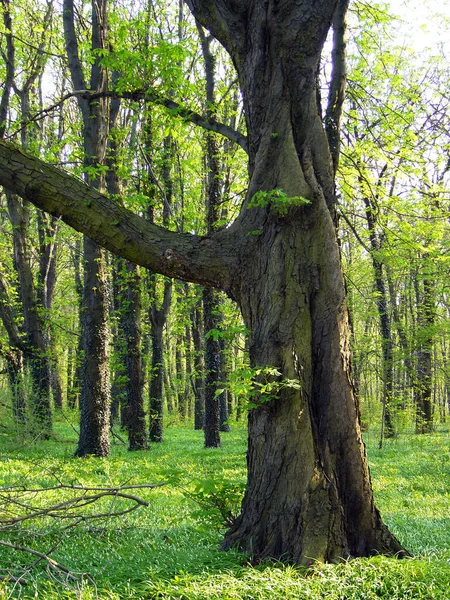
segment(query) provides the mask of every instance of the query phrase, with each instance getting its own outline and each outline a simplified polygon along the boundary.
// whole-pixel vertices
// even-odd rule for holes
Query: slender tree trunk
[[[62,409],[63,405],[63,393],[61,380],[59,372],[58,363],[57,352],[54,341],[55,333],[52,327],[51,322],[48,318],[53,306],[54,293],[56,284],[56,268],[57,264],[56,245],[56,238],[58,227],[56,219],[38,211],[37,218],[38,222],[39,242],[39,279],[38,294],[41,305],[45,311],[45,323],[44,340],[46,344],[49,359],[50,383],[55,408]]]
[[[106,271],[105,252],[93,241],[85,236],[84,243],[84,266],[83,311],[82,326],[83,360],[80,397],[80,436],[76,452],[77,456],[93,455],[106,456],[109,452],[110,405],[108,350],[109,333],[107,319]],[[89,100],[78,96],[78,102],[83,120],[84,166],[86,170],[85,177],[88,183],[96,189],[103,190],[104,178],[98,168],[104,165],[109,123],[109,105],[106,99]],[[83,70],[78,52],[78,45],[75,30],[73,0],[63,0],[63,15],[65,42],[72,82],[75,89],[84,89],[88,87],[84,78]],[[91,33],[92,50],[105,49],[106,43],[107,20],[106,16],[107,0],[99,2],[92,2],[91,9],[92,26]],[[106,90],[108,83],[108,74],[97,57],[91,67],[89,88],[99,90]]]
[[[24,361],[23,357],[25,348],[21,334],[16,321],[16,316],[12,304],[12,300],[9,293],[7,283],[0,274],[0,318],[7,333],[9,348],[4,348],[0,342],[0,355],[5,359],[12,399],[13,413],[14,420],[19,426],[24,425],[27,421],[27,399],[24,375]]]
[[[190,321],[187,321],[185,327],[185,334],[183,339],[185,351],[185,374],[184,391],[186,399],[187,418],[191,419],[193,415],[193,406],[190,379],[192,377],[193,369],[192,343],[191,326]]]
[[[219,422],[219,430],[222,432],[230,432],[229,420],[229,416],[228,397],[227,391],[224,387],[222,392],[219,397],[219,409],[220,413]],[[227,376],[226,362],[225,347],[225,343],[223,339],[220,342],[220,380],[223,386],[226,380]]]
[[[204,392],[205,378],[203,334],[203,318],[200,301],[195,304],[191,309],[190,313],[192,328],[192,335],[194,347],[194,374],[191,378],[194,394],[194,430],[203,430],[205,417],[205,394]]]
[[[366,195],[364,199],[372,253],[371,257],[373,269],[376,293],[376,302],[380,327],[382,349],[383,367],[383,400],[382,427],[380,439],[380,448],[381,448],[384,437],[393,437],[395,434],[392,405],[394,397],[393,345],[391,322],[388,307],[387,291],[383,271],[383,265],[378,256],[381,250],[381,242],[376,230],[376,208]]]
[[[220,343],[212,330],[218,331],[220,319],[220,297],[217,291],[205,288],[203,294],[204,331],[206,336],[205,343],[205,420],[204,424],[205,442],[205,447],[220,447],[221,411],[220,400],[216,392],[219,388],[221,359],[220,350]],[[206,224],[208,235],[218,229],[217,222],[219,218],[221,201],[220,186],[221,177],[219,161],[219,148],[215,136],[208,133],[206,137],[206,150],[205,157],[207,169],[206,196]],[[216,113],[215,97],[215,58],[210,50],[211,37],[206,37],[202,28],[198,25],[205,67],[206,114],[211,119]]]
[[[141,344],[141,281],[138,267],[132,263],[127,262],[127,298],[125,314],[125,331],[127,348],[126,357],[127,381],[126,385],[127,397],[127,423],[129,438],[129,450],[139,450],[148,449],[148,445],[146,431],[145,414],[143,406],[143,382]]]
[[[24,377],[23,356],[20,350],[16,349],[11,349],[2,353],[6,362],[6,366],[12,399],[12,409],[14,421],[18,426],[24,426],[27,422],[27,401]]]
[[[111,423],[117,422],[124,413],[124,419],[120,421],[122,427],[127,427],[126,410],[126,368],[125,364],[126,344],[124,336],[125,329],[124,308],[126,301],[124,297],[126,287],[124,280],[125,261],[118,257],[113,258],[112,281],[113,293],[114,325],[112,330],[113,344],[113,375],[111,389]]]
[[[175,353],[175,362],[176,384],[178,411],[180,419],[184,422],[187,416],[187,412],[186,399],[184,387],[184,373],[182,357],[182,340],[181,336],[176,336]]]
[[[154,302],[150,310],[152,346],[152,371],[150,383],[149,396],[150,429],[149,433],[150,441],[158,443],[163,442],[163,391],[164,369],[163,346],[163,332],[168,313],[170,306],[172,291],[172,281],[166,280],[164,284],[164,298],[161,308],[158,309]],[[169,392],[169,386],[166,386],[166,392]]]
[[[205,347],[205,418],[204,426],[205,448],[219,447],[221,443],[219,429],[220,431],[220,406],[216,392],[220,378],[220,344],[218,339],[214,335],[206,336]],[[204,332],[206,333],[216,328],[216,320],[213,312],[217,304],[217,292],[209,288],[204,288],[203,293]]]
[[[30,398],[33,426],[38,434],[47,440],[50,436],[52,431],[52,417],[50,399],[50,372],[48,355],[44,335],[44,329],[42,319],[40,315],[38,301],[34,283],[30,260],[27,234],[28,218],[28,207],[15,196],[8,192],[7,197],[8,210],[13,229],[14,257],[19,279],[19,293],[22,304],[27,342],[26,349],[26,357],[30,372],[31,380],[31,389]]]
[[[419,281],[419,274],[417,274],[415,284],[417,311],[418,334],[417,361],[416,365],[417,371],[417,383],[415,387],[416,425],[416,433],[422,434],[429,433],[433,430],[432,375],[432,363],[434,336],[435,312],[436,314],[434,287],[430,277],[426,275],[422,277],[422,281]],[[426,260],[427,256],[422,257]]]
[[[75,243],[75,247],[71,252],[72,261],[75,281],[75,289],[77,297],[78,321],[78,328],[79,332],[76,351],[73,360],[73,377],[70,378],[70,386],[68,378],[67,395],[67,400],[70,408],[75,409],[78,403],[81,384],[81,370],[83,351],[83,342],[81,332],[83,317],[83,283],[81,274],[82,266],[82,239],[78,237]]]

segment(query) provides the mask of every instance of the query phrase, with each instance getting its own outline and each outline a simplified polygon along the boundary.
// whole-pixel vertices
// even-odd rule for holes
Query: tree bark
[[[205,343],[205,420],[204,425],[205,447],[220,447],[221,415],[221,406],[220,399],[217,393],[221,379],[221,348],[219,338],[214,334],[219,330],[220,314],[220,296],[216,291],[204,288],[203,297],[203,304]],[[206,226],[208,234],[218,230],[217,222],[220,214],[221,196],[220,190],[221,176],[219,162],[219,149],[216,138],[209,132],[206,136],[206,146],[205,159],[207,168],[206,189]],[[211,51],[210,45],[212,41],[212,36],[207,37],[199,24],[197,28],[200,36],[205,69],[206,112],[207,118],[214,118],[217,108],[215,102],[215,58]]]
[[[25,357],[29,366],[31,378],[31,389],[30,398],[32,421],[32,426],[44,439],[48,439],[52,432],[52,415],[50,401],[50,368],[46,342],[44,335],[44,324],[39,310],[40,308],[34,282],[30,260],[27,230],[28,226],[28,215],[29,207],[21,202],[14,194],[7,192],[7,202],[9,215],[13,229],[14,259],[18,274],[19,284],[19,294],[22,304],[26,337]]]
[[[126,385],[127,397],[127,423],[129,439],[129,450],[143,450],[148,449],[145,416],[143,401],[143,381],[141,346],[141,280],[138,266],[128,262],[126,266],[127,272],[127,299],[125,313],[125,331],[127,348],[126,357],[127,381]]]
[[[57,354],[54,342],[54,332],[49,319],[50,312],[53,306],[54,293],[56,284],[56,238],[58,230],[57,220],[48,216],[40,211],[38,211],[37,218],[38,222],[39,244],[39,280],[38,293],[41,306],[45,309],[45,323],[44,338],[47,348],[47,352],[49,360],[50,384],[55,408],[62,409],[63,405],[63,393],[61,380],[59,372]]]
[[[433,430],[432,375],[432,364],[434,337],[435,316],[436,314],[434,285],[429,273],[421,275],[417,272],[415,280],[418,331],[416,335],[418,339],[416,350],[417,357],[416,370],[416,383],[414,387],[414,398],[416,410],[416,433],[420,434],[429,433]],[[421,258],[428,259],[427,253]]]
[[[167,279],[164,283],[164,296],[161,308],[157,308],[156,302],[156,298],[150,310],[152,346],[152,370],[149,395],[150,429],[149,431],[150,441],[158,443],[163,442],[163,389],[164,369],[163,346],[163,331],[170,306],[172,293],[172,282]]]
[[[312,559],[334,560],[345,555],[361,556],[378,552],[401,553],[401,546],[384,525],[374,504],[366,456],[362,440],[358,408],[351,381],[348,321],[338,245],[333,221],[335,201],[333,167],[327,140],[320,119],[316,83],[321,51],[337,2],[265,3],[187,0],[195,15],[227,47],[237,68],[243,94],[249,142],[250,183],[246,207],[236,224],[251,234],[244,255],[240,256],[239,290],[233,289],[241,307],[247,329],[251,330],[250,355],[252,366],[276,366],[284,379],[299,382],[300,390],[280,382],[278,398],[260,398],[261,405],[249,414],[248,484],[241,515],[225,537],[224,548],[236,545],[260,558],[274,557],[305,564]],[[262,208],[247,207],[256,192],[282,189],[292,200],[286,211],[277,206],[269,193]]]
[[[0,274],[0,318],[7,333],[9,348],[5,348],[0,344],[0,355],[5,359],[12,399],[13,416],[15,421],[18,425],[24,425],[27,421],[27,399],[24,375],[24,362],[23,358],[25,347],[24,341],[17,325],[11,299],[6,282]]]
[[[220,378],[220,344],[218,339],[214,334],[206,335],[215,329],[216,321],[214,313],[214,309],[217,305],[217,292],[209,288],[204,288],[203,293],[203,303],[204,329],[206,337],[205,344],[205,409],[204,432],[204,444],[206,448],[220,447],[221,442],[220,437],[220,407],[218,398],[216,392]]]
[[[190,314],[192,329],[192,334],[194,349],[194,373],[191,377],[191,381],[194,393],[194,430],[202,430],[204,426],[205,414],[205,394],[204,390],[205,380],[204,352],[203,335],[203,316],[200,302],[197,300],[195,305],[190,309]]]

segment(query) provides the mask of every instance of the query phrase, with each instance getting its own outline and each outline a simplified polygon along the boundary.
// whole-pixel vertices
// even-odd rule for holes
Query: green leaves
[[[257,408],[266,403],[279,399],[281,392],[288,390],[301,390],[302,386],[299,380],[286,378],[280,379],[282,375],[278,369],[273,367],[258,367],[252,368],[248,366],[244,366],[231,373],[227,385],[230,392],[240,398],[245,409],[250,410]],[[217,395],[223,392],[223,389],[217,391]]]
[[[248,208],[263,208],[268,206],[280,216],[286,216],[291,207],[297,207],[311,204],[311,201],[301,196],[288,196],[288,194],[281,189],[273,189],[275,190],[266,191],[260,190],[253,195],[248,204]],[[259,231],[250,233],[253,235],[258,235]]]

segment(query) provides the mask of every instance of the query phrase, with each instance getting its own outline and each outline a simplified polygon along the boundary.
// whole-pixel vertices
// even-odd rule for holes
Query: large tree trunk
[[[280,230],[278,217],[269,218],[243,279],[247,281],[241,295],[241,304],[247,327],[253,332],[250,341],[250,357],[252,366],[277,366],[283,378],[300,383],[300,390],[281,384],[277,399],[260,399],[262,405],[249,414],[248,487],[241,515],[226,537],[224,544],[226,548],[236,544],[260,558],[273,557],[305,564],[311,559],[333,560],[343,556],[363,556],[375,552],[400,552],[401,547],[384,526],[374,505],[367,462],[361,436],[359,413],[352,388],[348,348],[348,324],[338,248],[330,215],[323,201],[301,210],[296,219]]]
[[[334,174],[330,152],[321,121],[316,86],[321,51],[337,2],[330,0],[323,2],[235,3],[188,0],[196,15],[227,47],[236,65],[243,94],[249,141],[250,183],[246,209],[235,226],[250,239],[240,257],[240,273],[233,290],[250,333],[250,360],[253,367],[276,367],[281,374],[276,397],[260,398],[261,405],[249,414],[248,484],[241,515],[226,536],[223,547],[239,546],[260,558],[273,557],[304,564],[313,559],[333,560],[343,556],[361,556],[379,552],[401,553],[401,546],[385,527],[374,504],[369,473],[361,432],[358,408],[351,382],[348,319],[339,251],[334,224]]]

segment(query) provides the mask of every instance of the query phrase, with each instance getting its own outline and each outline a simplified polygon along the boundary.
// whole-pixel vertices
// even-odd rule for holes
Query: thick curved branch
[[[117,255],[166,276],[199,283],[228,291],[234,275],[236,251],[226,230],[206,238],[188,234],[179,234],[153,224],[123,207],[78,179],[42,161],[23,152],[11,144],[0,142],[0,184],[45,211],[62,218],[66,223]]]

